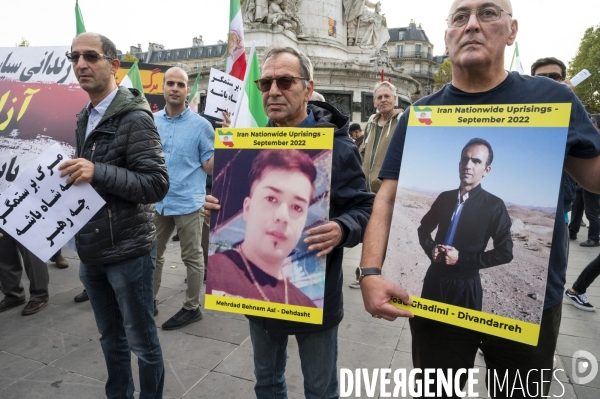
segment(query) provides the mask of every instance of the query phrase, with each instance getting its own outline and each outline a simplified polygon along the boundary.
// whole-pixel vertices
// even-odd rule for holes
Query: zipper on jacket
[[[92,148],[91,158],[90,160],[93,164],[94,160],[94,155],[96,147],[96,142],[94,142]]]
[[[110,209],[106,209],[108,210],[109,222],[109,226],[111,241],[112,246],[114,246],[113,228],[112,223],[112,213]]]

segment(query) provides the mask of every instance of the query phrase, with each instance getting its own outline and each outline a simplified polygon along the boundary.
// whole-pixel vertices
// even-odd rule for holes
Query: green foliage
[[[140,60],[129,52],[126,52],[126,53],[123,57],[122,61],[127,62],[135,62]]]
[[[434,92],[438,91],[446,84],[451,82],[452,78],[452,66],[449,58],[446,58],[440,66],[438,70],[434,76]]]
[[[581,83],[575,88],[575,92],[589,113],[600,113],[600,26],[587,28],[581,41],[577,54],[569,64],[567,74],[570,79],[583,69],[587,69],[591,74],[585,81]]]
[[[22,38],[21,42],[17,44],[16,45],[16,46],[21,47],[29,47],[30,43],[24,38]]]

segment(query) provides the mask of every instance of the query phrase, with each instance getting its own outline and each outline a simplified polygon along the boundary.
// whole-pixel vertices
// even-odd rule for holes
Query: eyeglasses
[[[562,77],[562,75],[556,72],[551,72],[553,73],[538,73],[534,76],[544,76],[559,82],[563,80]]]
[[[254,81],[261,92],[266,92],[270,90],[272,85],[272,81],[276,81],[277,87],[282,90],[289,90],[292,85],[296,79],[309,80],[308,78],[291,76],[283,76],[285,77],[273,78],[262,78]]]
[[[65,55],[69,61],[76,64],[79,60],[82,55],[86,62],[92,63],[96,63],[99,59],[103,58],[108,60],[112,60],[115,58],[104,55],[91,51],[93,52],[86,52],[81,54],[76,52],[66,52]]]
[[[478,8],[474,10],[466,9],[459,10],[454,13],[449,15],[447,22],[448,27],[453,28],[457,28],[465,26],[469,21],[471,14],[475,14],[479,22],[483,23],[487,23],[499,20],[502,12],[507,13],[512,18],[512,14],[495,5],[490,5],[484,7]]]

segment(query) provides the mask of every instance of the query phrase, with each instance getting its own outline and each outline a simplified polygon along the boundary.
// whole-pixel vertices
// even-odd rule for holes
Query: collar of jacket
[[[349,137],[349,118],[341,113],[339,110],[328,103],[319,101],[310,101],[306,107],[311,110],[314,116],[316,123],[315,128],[334,128],[334,135],[336,136],[345,135]],[[270,118],[266,127],[276,127],[277,125]]]

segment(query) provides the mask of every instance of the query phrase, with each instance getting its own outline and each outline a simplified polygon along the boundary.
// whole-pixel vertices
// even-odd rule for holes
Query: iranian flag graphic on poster
[[[421,108],[415,105],[414,110],[415,114],[419,122],[423,123],[427,125],[431,125],[432,123],[431,115],[432,113],[432,109],[428,107],[424,108]]]

